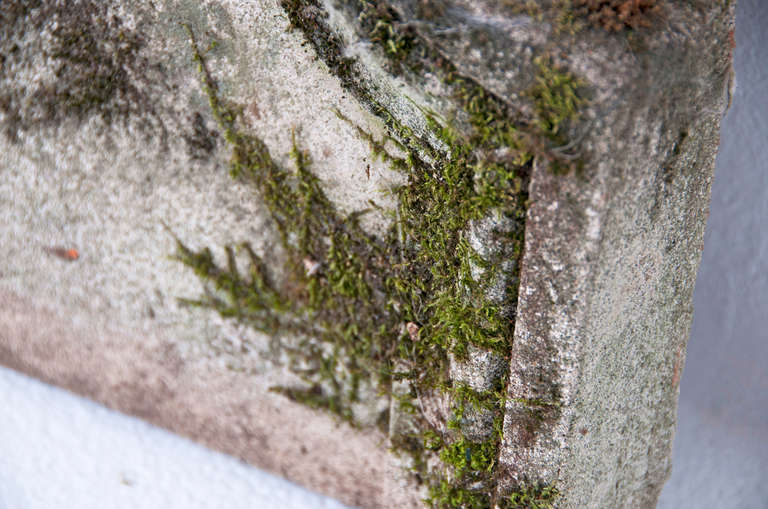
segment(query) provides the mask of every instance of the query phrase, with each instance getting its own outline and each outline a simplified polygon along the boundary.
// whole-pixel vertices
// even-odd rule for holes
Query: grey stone
[[[442,72],[468,77],[524,128],[522,138],[534,155],[520,192],[527,194],[526,218],[509,218],[497,211],[471,221],[463,236],[480,261],[469,263],[470,279],[485,285],[485,296],[514,327],[508,357],[471,343],[461,360],[450,354],[449,380],[483,393],[503,384],[503,431],[491,487],[484,479],[469,490],[494,490],[487,502],[500,505],[510,491],[533,485],[558,487],[557,507],[653,507],[669,472],[679,382],[692,313],[692,292],[700,256],[721,117],[729,102],[734,1],[664,3],[662,13],[640,13],[615,33],[595,23],[568,1],[498,2],[487,0],[391,2],[392,27],[419,43],[403,64],[394,63],[363,28],[359,2],[273,2],[163,0],[59,3],[43,0],[0,3],[0,232],[7,260],[0,269],[0,362],[175,431],[360,507],[418,507],[426,488],[399,468],[415,464],[389,453],[387,445],[417,432],[421,422],[448,438],[452,404],[445,394],[421,392],[407,381],[393,382],[389,396],[364,380],[350,426],[269,391],[274,385],[314,390],[300,374],[317,366],[295,366],[276,349],[316,344],[306,338],[264,334],[205,309],[183,307],[176,298],[194,298],[206,290],[192,273],[170,258],[176,251],[174,236],[194,248],[248,242],[282,278],[286,259],[268,211],[246,182],[228,177],[230,152],[196,69],[187,27],[203,45],[207,65],[222,97],[242,107],[243,129],[262,140],[277,164],[289,167],[293,135],[310,156],[324,192],[344,215],[370,208],[361,218],[363,231],[383,237],[399,215],[394,189],[408,179],[371,153],[371,139],[399,158],[405,136],[418,141],[420,157],[432,164],[448,147],[431,126],[430,115],[451,120],[461,137],[471,132],[473,119]],[[533,93],[542,57],[579,79],[586,98],[576,117],[545,137]],[[458,417],[467,439],[479,442],[494,436],[494,412],[474,409]],[[304,259],[293,264],[312,278],[326,269],[320,261]],[[506,161],[515,155],[501,149],[483,156],[486,161]],[[404,414],[396,398],[415,397],[414,414]],[[521,259],[509,240],[524,233]],[[303,32],[291,23],[292,7],[305,25]],[[433,67],[410,66],[410,59],[432,60]],[[424,458],[432,472],[442,469],[434,456]],[[227,261],[224,249],[212,253],[219,264]],[[402,341],[419,342],[419,334],[401,334]],[[420,367],[396,363],[403,372]]]

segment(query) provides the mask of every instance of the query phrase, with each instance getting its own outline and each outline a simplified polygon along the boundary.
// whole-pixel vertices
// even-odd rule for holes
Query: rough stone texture
[[[356,507],[420,507],[413,493],[400,489],[400,467],[381,445],[383,437],[374,433],[365,434],[267,391],[269,380],[250,374],[224,369],[220,363],[200,361],[180,354],[171,339],[143,334],[128,335],[122,330],[98,330],[86,323],[78,323],[34,302],[3,291],[0,295],[0,361],[4,365],[89,397],[110,407],[141,418],[304,485]]]
[[[694,294],[694,318],[681,382],[677,429],[674,444],[672,476],[663,489],[659,502],[659,509],[706,506],[713,500],[727,500],[730,507],[760,507],[768,497],[768,486],[764,481],[768,473],[768,374],[764,367],[764,359],[768,358],[768,314],[764,313],[768,295],[768,234],[764,221],[768,214],[768,173],[762,170],[768,165],[768,146],[765,142],[768,131],[768,33],[764,29],[768,20],[768,4],[757,0],[739,0],[737,7],[736,48],[734,52],[734,65],[738,84],[731,107],[723,121],[704,250]]]
[[[350,211],[366,207],[369,198],[385,206],[392,200],[385,192],[398,177],[379,161],[373,161],[367,143],[357,138],[354,129],[334,116],[332,106],[374,133],[382,128],[348,96],[293,32],[277,3],[153,2],[120,5],[85,1],[57,8],[54,2],[3,2],[0,45],[2,56],[2,125],[15,136],[1,136],[0,233],[8,261],[0,267],[0,362],[185,435],[356,506],[413,506],[417,497],[399,487],[397,462],[380,445],[385,438],[372,432],[364,434],[268,392],[268,387],[293,378],[264,361],[261,353],[269,349],[267,338],[222,320],[214,312],[180,307],[177,297],[198,297],[201,286],[195,275],[170,258],[175,252],[174,240],[164,226],[194,247],[250,241],[256,250],[271,243],[262,207],[252,190],[228,177],[228,154],[200,87],[188,37],[178,23],[187,22],[199,32],[209,30],[220,45],[209,53],[212,71],[222,78],[222,87],[247,105],[246,118],[280,160],[287,161],[293,127],[332,199]],[[42,109],[38,98],[54,90],[90,90],[89,82],[73,83],[68,74],[57,78],[51,69],[74,65],[61,56],[63,41],[54,35],[57,20],[83,32],[115,14],[111,39],[136,41],[135,60],[112,61],[110,42],[104,43],[106,74],[122,76],[148,104],[113,89],[84,113],[54,95],[49,109]],[[68,262],[49,252],[50,248],[78,249],[79,259]],[[368,228],[380,228],[387,219],[374,213]],[[13,25],[13,6],[25,6]],[[154,63],[150,73],[140,72],[145,61]]]
[[[124,3],[75,2],[65,8],[54,2],[10,2],[0,5],[0,113],[4,136],[0,141],[0,236],[4,241],[6,262],[0,270],[0,362],[167,427],[363,508],[418,506],[419,490],[404,487],[380,432],[355,430],[267,392],[268,386],[292,378],[260,359],[269,339],[237,327],[204,310],[181,308],[174,298],[196,296],[200,287],[193,275],[168,258],[175,246],[165,226],[192,245],[220,245],[248,240],[256,247],[276,242],[267,232],[265,213],[248,188],[227,176],[227,152],[206,104],[182,22],[220,44],[208,52],[210,67],[227,97],[244,106],[245,121],[281,162],[286,162],[293,127],[327,193],[343,211],[360,210],[372,199],[385,209],[394,205],[387,191],[400,177],[374,158],[356,130],[333,115],[332,107],[378,136],[384,127],[328,67],[290,24],[276,1],[166,1]],[[557,507],[653,507],[668,473],[679,380],[691,318],[691,296],[699,259],[720,121],[730,94],[733,6],[729,1],[664,3],[664,13],[649,29],[613,34],[595,26],[575,32],[555,21],[562,2],[541,2],[536,13],[510,2],[456,0],[448,2],[393,2],[403,21],[453,65],[529,120],[535,110],[528,93],[536,73],[535,57],[544,54],[584,81],[589,97],[569,135],[563,154],[577,146],[584,169],[567,175],[555,174],[545,153],[538,153],[532,169],[500,465],[500,490],[524,483],[555,483],[562,494]],[[457,110],[437,76],[397,74],[357,31],[350,9],[327,2],[314,7],[341,36],[359,74],[356,84],[434,146],[420,106],[450,115]],[[454,375],[469,382],[496,376],[470,371],[498,364],[480,351]],[[386,214],[365,215],[369,231],[384,231]],[[51,248],[78,248],[77,261],[63,261]],[[489,225],[475,224],[472,242],[481,247]],[[500,256],[486,237],[487,256]]]
[[[633,53],[605,44],[598,50],[578,52],[572,57],[599,90],[591,106],[595,121],[586,142],[594,156],[586,179],[555,176],[541,165],[535,166],[531,181],[525,252],[513,348],[502,460],[512,477],[557,480],[567,495],[562,507],[654,507],[662,486],[670,474],[670,457],[680,375],[692,316],[692,294],[701,251],[721,116],[729,100],[731,11],[722,16],[719,7],[667,10],[667,27],[646,43],[645,53]],[[611,73],[618,61],[625,74]],[[533,408],[524,401],[543,402]]]

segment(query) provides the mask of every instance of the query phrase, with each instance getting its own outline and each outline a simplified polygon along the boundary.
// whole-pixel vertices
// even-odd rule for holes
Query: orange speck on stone
[[[47,247],[43,249],[48,253],[57,257],[64,260],[71,261],[76,261],[79,257],[79,252],[77,249],[71,248],[68,249],[60,247]]]

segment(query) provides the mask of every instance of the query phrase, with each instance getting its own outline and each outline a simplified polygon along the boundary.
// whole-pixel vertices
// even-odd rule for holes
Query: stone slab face
[[[523,182],[527,211],[519,223],[490,214],[470,224],[467,236],[474,252],[500,263],[506,276],[490,286],[488,298],[502,306],[508,290],[518,297],[502,313],[513,324],[504,356],[472,347],[466,359],[451,358],[450,379],[482,391],[501,382],[502,409],[492,484],[483,485],[494,505],[522,486],[556,486],[555,507],[653,507],[669,472],[679,384],[692,314],[692,294],[701,251],[721,118],[730,96],[734,1],[651,2],[636,12],[601,19],[582,2],[497,3],[491,0],[377,3],[363,12],[358,2],[148,0],[136,2],[5,2],[0,6],[0,230],[6,255],[0,270],[0,362],[186,436],[358,507],[420,507],[427,490],[403,470],[404,459],[388,450],[395,432],[415,425],[387,396],[372,390],[353,407],[354,426],[268,390],[301,382],[296,373],[271,360],[271,338],[205,308],[183,306],[178,298],[196,298],[205,290],[193,272],[176,261],[176,237],[195,250],[212,245],[216,260],[227,261],[223,245],[249,242],[268,265],[280,266],[283,252],[265,203],[247,182],[229,177],[231,150],[197,68],[192,32],[220,96],[238,106],[240,129],[262,140],[277,165],[290,166],[293,138],[309,155],[325,195],[345,214],[369,208],[360,225],[370,235],[383,237],[400,219],[395,189],[409,179],[371,152],[371,140],[382,140],[388,153],[401,157],[404,127],[420,140],[425,161],[446,146],[430,126],[431,114],[454,121],[461,136],[477,128],[447,74],[467,77],[508,114],[521,118],[520,138],[531,154]],[[544,59],[559,75],[579,78],[578,112],[561,125],[543,127],[537,85]],[[478,437],[487,435],[489,415],[480,411],[463,416]],[[398,37],[385,36],[365,24],[375,12]],[[494,240],[499,233],[524,239],[520,252]],[[443,402],[431,409],[425,396],[425,419],[440,419]],[[474,261],[470,277],[481,280],[492,272]],[[386,48],[387,41],[415,46],[406,54]],[[406,383],[390,389],[394,395],[419,391]],[[387,425],[374,425],[383,408],[389,409]],[[507,158],[508,148],[487,157]]]

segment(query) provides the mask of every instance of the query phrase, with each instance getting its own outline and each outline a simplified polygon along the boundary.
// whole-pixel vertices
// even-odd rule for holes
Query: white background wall
[[[768,3],[764,0],[738,0],[736,65],[738,86],[733,105],[724,122],[703,260],[695,293],[695,317],[681,387],[680,411],[672,477],[662,493],[659,508],[768,509],[768,244]],[[344,506],[171,434],[0,367],[0,509],[114,509],[129,508],[166,509],[340,508]]]
[[[344,509],[343,504],[308,491],[294,484],[251,467],[231,457],[216,453],[137,419],[113,412],[92,402],[0,367],[0,509]]]

